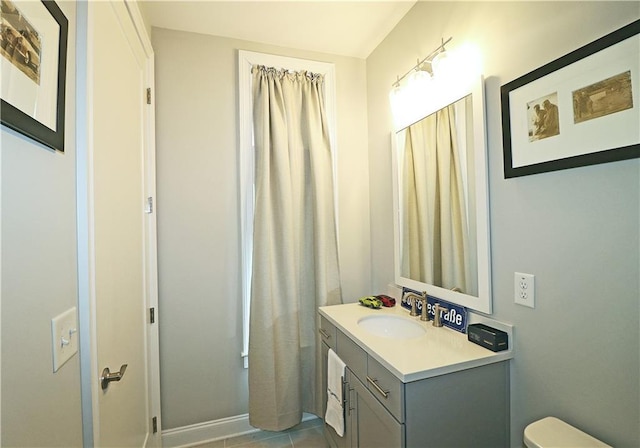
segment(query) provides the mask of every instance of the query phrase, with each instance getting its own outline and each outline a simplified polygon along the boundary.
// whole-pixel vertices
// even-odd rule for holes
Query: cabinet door
[[[400,447],[404,446],[404,425],[400,424],[353,374],[349,371],[349,386],[353,389],[350,394],[350,399],[348,403],[351,409],[349,422],[351,429],[352,446],[366,448],[381,448]]]

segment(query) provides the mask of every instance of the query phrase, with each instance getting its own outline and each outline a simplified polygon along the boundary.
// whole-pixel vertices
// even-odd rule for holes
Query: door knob
[[[127,368],[127,364],[123,364],[120,369],[120,371],[111,373],[109,367],[105,367],[100,378],[101,386],[103,390],[107,389],[110,382],[115,381],[120,381],[123,377]]]

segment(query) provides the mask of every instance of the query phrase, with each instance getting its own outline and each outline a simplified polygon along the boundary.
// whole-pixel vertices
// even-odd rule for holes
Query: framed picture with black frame
[[[54,1],[24,1],[0,0],[0,40],[1,102],[0,117],[3,125],[55,150],[64,152],[65,102],[65,92],[68,26],[68,20]]]
[[[504,175],[508,178],[640,157],[640,19],[506,84],[501,87]]]

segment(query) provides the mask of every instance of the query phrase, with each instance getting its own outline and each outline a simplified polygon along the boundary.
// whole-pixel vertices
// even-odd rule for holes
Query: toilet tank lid
[[[525,428],[524,435],[524,441],[526,446],[530,448],[563,447],[611,447],[578,429],[555,417],[547,417],[530,424]]]

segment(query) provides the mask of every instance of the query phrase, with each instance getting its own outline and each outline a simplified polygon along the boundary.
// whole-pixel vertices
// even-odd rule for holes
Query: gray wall
[[[190,33],[153,28],[152,37],[156,60],[157,148],[157,185],[161,388],[163,427],[169,429],[247,413],[247,378],[240,356],[242,345],[241,310],[238,157],[237,50],[241,49],[335,63],[337,91],[338,141],[339,239],[344,298],[352,300],[370,292],[370,257],[365,60],[292,50],[261,44]]]
[[[57,2],[69,21],[69,49],[67,70],[66,125],[65,154],[48,150],[25,137],[1,127],[2,169],[2,326],[2,375],[2,446],[82,446],[79,361],[76,354],[55,374],[52,368],[51,318],[77,304],[75,193],[75,28],[76,5],[71,2]]]
[[[512,406],[512,446],[521,446],[523,428],[531,421],[553,414],[615,446],[640,446],[640,322],[640,163],[638,159],[505,180],[503,174],[499,90],[500,86],[640,17],[640,2],[535,2],[499,3],[419,2],[367,59],[370,179],[371,215],[373,289],[382,289],[393,276],[393,240],[391,183],[378,181],[390,177],[389,133],[392,129],[388,98],[391,83],[439,44],[441,38],[453,37],[452,45],[468,40],[477,44],[483,53],[488,131],[494,316],[515,325],[516,357],[512,364],[511,386]],[[536,309],[530,309],[513,304],[513,271],[530,273],[536,276]]]

